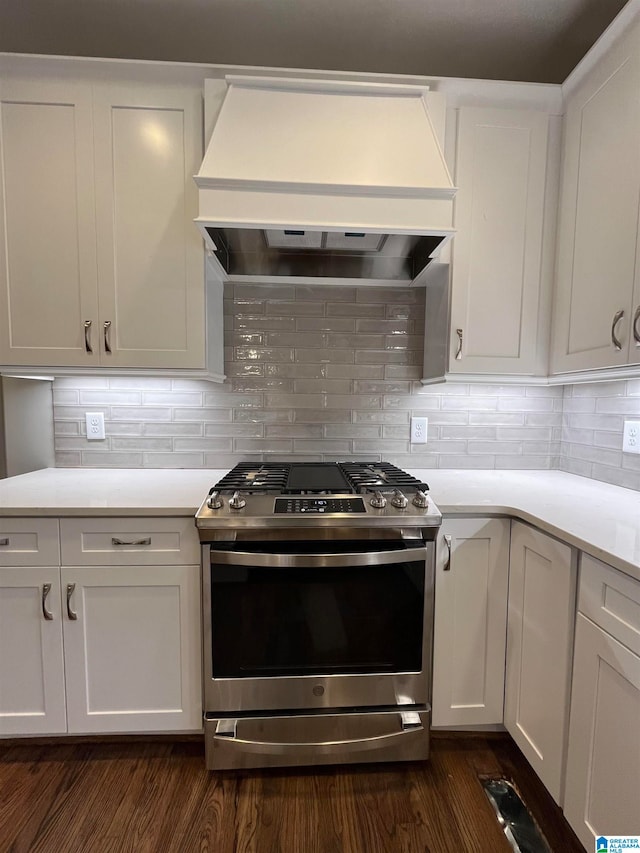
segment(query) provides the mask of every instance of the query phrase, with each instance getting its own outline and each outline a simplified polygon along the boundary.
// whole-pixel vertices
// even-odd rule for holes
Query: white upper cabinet
[[[193,220],[197,214],[197,193],[192,177],[202,157],[202,101],[199,86],[155,85],[131,79],[117,84],[89,80],[49,82],[43,78],[7,76],[0,84],[0,364],[56,367],[205,368],[205,293],[203,244]]]
[[[640,361],[640,323],[636,314],[636,341],[633,334],[634,316],[640,303],[637,258],[638,216],[640,193],[640,26],[627,32],[600,61],[568,99],[565,113],[563,173],[560,207],[557,273],[551,370],[556,373],[614,367]]]
[[[57,364],[86,366],[98,364],[98,347],[85,344],[85,322],[89,342],[98,320],[93,153],[92,104],[90,87],[82,83],[32,82],[8,78],[0,81],[0,364]]]
[[[94,86],[94,119],[97,231],[101,361],[103,365],[153,367],[204,367],[204,261],[202,240],[193,222],[197,209],[197,192],[192,176],[198,169],[202,153],[202,100],[198,89],[135,84]]]
[[[459,112],[456,163],[455,224],[457,231],[453,247],[452,292],[449,368],[450,373],[535,374],[537,365],[538,315],[541,285],[543,231],[546,186],[549,116],[541,111],[462,107]]]

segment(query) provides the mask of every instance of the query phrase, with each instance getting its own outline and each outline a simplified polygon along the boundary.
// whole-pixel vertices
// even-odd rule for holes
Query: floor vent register
[[[536,823],[516,789],[510,781],[503,778],[480,778],[481,783],[507,839],[516,853],[552,853],[551,849]]]

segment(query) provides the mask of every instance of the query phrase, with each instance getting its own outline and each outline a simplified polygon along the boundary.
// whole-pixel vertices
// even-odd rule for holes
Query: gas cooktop
[[[239,491],[250,494],[263,494],[270,493],[286,495],[321,494],[362,494],[373,490],[402,489],[428,491],[428,485],[387,462],[284,463],[273,462],[257,463],[246,462],[238,464],[211,489],[223,494]]]
[[[203,541],[207,541],[207,530],[235,528],[332,527],[366,528],[371,527],[432,527],[441,524],[440,512],[428,495],[427,484],[387,462],[285,463],[276,462],[254,463],[239,463],[212,488],[196,514],[196,523]]]

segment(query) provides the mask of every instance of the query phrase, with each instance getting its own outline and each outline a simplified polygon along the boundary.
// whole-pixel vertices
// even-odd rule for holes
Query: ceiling
[[[196,62],[210,64],[254,65],[561,83],[624,5],[627,0],[1,0],[0,5],[0,51]]]

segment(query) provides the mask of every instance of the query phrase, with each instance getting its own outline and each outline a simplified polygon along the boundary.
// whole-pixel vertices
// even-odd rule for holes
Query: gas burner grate
[[[343,462],[338,464],[358,494],[377,489],[402,489],[428,491],[429,488],[427,484],[393,465],[385,462]]]
[[[258,493],[275,492],[280,493],[285,489],[291,467],[289,463],[258,463],[249,462],[245,463],[239,463],[214,486],[212,490],[223,492],[240,490],[246,493]]]

